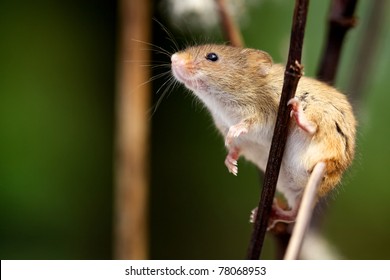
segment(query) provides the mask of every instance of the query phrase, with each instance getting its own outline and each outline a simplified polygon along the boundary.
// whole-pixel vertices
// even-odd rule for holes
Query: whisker
[[[125,60],[122,62],[129,63],[136,63],[140,65],[138,66],[147,67],[152,67],[159,66],[170,67],[171,64],[166,61],[162,61],[152,60],[154,61],[146,60],[148,61],[144,60]],[[148,63],[150,64],[146,64],[146,62]]]
[[[168,39],[171,43],[172,42],[175,48],[173,51],[176,52],[180,50],[180,48],[177,42],[174,38],[173,34],[169,31],[167,27],[165,26],[159,21],[155,18],[152,19],[161,27],[161,28],[168,36],[167,40]]]
[[[163,68],[167,68],[170,69],[171,67],[171,65],[169,64],[163,65],[159,64],[161,65],[151,65],[150,67],[153,69]]]
[[[146,81],[138,85],[137,88],[149,83],[155,81],[155,80],[170,74],[170,71],[165,71],[167,72],[160,73],[155,75],[151,77]],[[165,81],[163,85],[166,83]]]
[[[153,104],[148,112],[151,118],[156,112],[158,108],[161,104],[164,98],[166,98],[180,83],[172,76],[171,71],[171,66],[170,59],[173,53],[177,52],[181,49],[178,43],[172,33],[168,30],[169,29],[156,19],[153,19],[167,35],[166,39],[170,42],[170,51],[160,46],[150,42],[147,42],[136,39],[132,39],[133,41],[145,45],[142,47],[141,45],[141,50],[148,51],[152,52],[153,56],[152,57],[156,55],[164,58],[168,57],[170,61],[164,61],[163,59],[146,61],[138,60],[128,60],[124,63],[138,63],[142,67],[150,67],[153,71],[160,72],[152,76],[148,80],[138,86],[143,86],[156,80],[160,79],[164,79],[161,85],[153,94],[158,96],[157,100],[154,105]]]
[[[155,52],[159,54],[165,55],[169,57],[173,54],[171,53],[165,49],[159,46],[152,43],[139,40],[135,39],[132,39],[133,41],[148,45],[152,47],[151,49],[144,49],[146,50],[150,50]]]
[[[153,81],[159,78],[161,78],[165,76],[169,76],[170,75],[170,71],[165,71],[167,72],[160,73],[155,75],[149,79],[149,81]],[[171,79],[171,78],[172,77],[168,78]]]
[[[159,94],[159,93],[164,86],[168,83],[169,86],[169,83],[173,81],[174,79],[171,75],[160,87],[156,92],[155,94]]]
[[[157,90],[156,94],[158,94],[161,90],[166,84],[166,86],[160,97],[158,99],[156,103],[153,107],[151,115],[152,116],[155,114],[158,108],[162,102],[167,93],[172,92],[177,85],[179,85],[179,83],[175,80],[173,76],[172,76]]]

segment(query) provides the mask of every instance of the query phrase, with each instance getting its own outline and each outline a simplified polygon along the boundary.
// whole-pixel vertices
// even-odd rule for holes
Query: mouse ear
[[[252,49],[246,49],[248,60],[247,62],[249,67],[257,68],[260,76],[267,76],[269,73],[273,63],[271,56],[267,53],[263,51]]]

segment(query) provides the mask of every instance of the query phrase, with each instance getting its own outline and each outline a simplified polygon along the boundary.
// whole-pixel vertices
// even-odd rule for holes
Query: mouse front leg
[[[229,127],[227,134],[225,138],[225,146],[229,148],[231,146],[232,146],[233,141],[241,135],[249,132],[252,125],[256,122],[256,118],[255,117],[251,117],[245,119],[237,124],[233,125],[234,126]]]
[[[248,133],[249,127],[245,122],[242,122],[230,127],[226,136],[225,141],[225,145],[226,147],[230,147],[232,144],[235,138],[238,138],[240,135]]]
[[[302,107],[301,102],[298,98],[294,97],[294,98],[290,99],[288,103],[286,104],[292,106],[292,110],[291,111],[290,116],[294,118],[296,122],[299,127],[310,135],[314,135],[317,130],[317,125],[313,122],[312,122],[307,119]]]
[[[228,154],[225,160],[225,164],[229,172],[236,176],[237,176],[238,170],[237,161],[240,155],[240,149],[233,143],[235,139],[237,139],[240,135],[247,134],[250,130],[252,126],[257,120],[254,116],[250,118],[247,118],[237,124],[230,127],[229,128],[225,138],[225,145],[228,149]]]

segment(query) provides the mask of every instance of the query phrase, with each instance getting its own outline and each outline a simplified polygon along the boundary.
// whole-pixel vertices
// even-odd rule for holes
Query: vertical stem
[[[150,0],[122,0],[119,7],[120,19],[120,48],[118,58],[117,97],[117,123],[115,170],[115,176],[116,192],[114,228],[115,234],[115,243],[114,254],[116,259],[146,259],[148,254],[147,206],[148,188],[148,168],[149,118],[146,112],[150,105],[150,90],[149,85],[139,86],[149,79],[149,70],[140,64],[149,61],[149,52],[144,50],[137,41],[149,42],[150,38],[151,17]]]
[[[326,166],[325,162],[318,162],[315,166],[311,174],[308,182],[304,190],[302,200],[297,217],[290,241],[288,245],[284,259],[289,260],[297,259],[302,246],[304,236],[309,225],[316,200],[319,187],[325,174]]]
[[[327,37],[324,45],[324,49],[318,69],[317,74],[318,79],[333,85],[336,77],[340,58],[345,36],[350,29],[356,25],[356,20],[354,13],[357,6],[358,0],[332,0],[328,17],[328,24]],[[319,228],[324,217],[324,213],[326,213],[327,204],[324,200],[320,200],[316,207],[322,209],[322,211],[314,211],[316,216],[311,223],[312,228]],[[361,73],[366,73],[366,71],[361,71],[364,67],[364,63],[369,55],[362,56],[358,56],[359,67],[353,68],[351,77],[354,77],[354,74],[358,73],[357,76]],[[381,1],[370,1],[376,4]],[[365,42],[371,46],[370,40]],[[363,81],[365,79],[359,79],[359,81]]]
[[[258,211],[249,245],[247,259],[258,259],[260,256],[270,215],[277,182],[287,137],[290,110],[287,106],[287,101],[294,97],[297,85],[302,73],[302,68],[300,64],[301,58],[304,34],[306,22],[309,0],[296,0],[295,5],[292,27],[288,60],[285,73],[283,86],[274,133],[272,141],[266,169],[264,179],[263,187],[258,207]]]
[[[352,69],[349,82],[348,90],[353,96],[354,100],[359,102],[364,92],[365,92],[369,74],[373,73],[375,71],[372,71],[375,61],[375,56],[378,51],[378,44],[381,38],[381,33],[385,27],[385,21],[386,13],[388,10],[389,0],[376,0],[374,1],[370,1],[370,10],[368,14],[367,25],[358,45],[357,46],[357,51],[355,63],[351,69]]]
[[[354,16],[354,11],[358,0],[333,0],[330,10],[328,32],[326,44],[317,76],[321,80],[330,84],[334,84],[335,77],[336,75],[343,42],[346,34],[349,29],[355,26],[356,20]]]
[[[324,51],[318,72],[318,78],[333,85],[337,72],[338,64],[344,39],[348,30],[355,25],[356,21],[353,15],[357,4],[357,0],[332,0],[329,16],[329,23],[327,39],[325,46]],[[286,250],[290,234],[285,227],[285,232],[274,234],[278,243],[278,257]],[[356,71],[360,73],[363,71]]]
[[[226,0],[215,0],[219,12],[220,20],[223,28],[225,38],[230,42],[230,45],[237,47],[243,47],[244,45],[242,37],[240,32],[232,17],[228,12],[226,4]]]

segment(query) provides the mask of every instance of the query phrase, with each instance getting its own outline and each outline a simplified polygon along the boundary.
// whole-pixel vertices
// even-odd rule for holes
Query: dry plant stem
[[[285,260],[293,260],[298,258],[303,241],[303,239],[311,220],[313,208],[314,208],[317,196],[318,190],[323,178],[325,171],[326,166],[324,162],[318,162],[315,166],[310,177],[308,182],[305,188],[301,203],[294,228],[284,257]]]
[[[259,259],[263,245],[276,187],[277,182],[287,137],[290,110],[287,105],[287,102],[294,97],[297,85],[302,73],[302,68],[300,64],[301,58],[303,41],[307,15],[309,0],[296,0],[295,4],[289,50],[288,61],[286,67],[285,75],[275,128],[264,178],[264,181],[261,196],[258,207],[258,211],[253,230],[248,250],[247,259]]]
[[[226,1],[224,0],[215,0],[216,4],[217,5],[221,23],[223,28],[225,38],[229,41],[230,45],[237,47],[243,47],[244,45],[242,37],[240,32],[232,17],[229,13],[226,5]]]
[[[369,2],[371,6],[367,21],[367,25],[358,46],[357,57],[352,72],[349,83],[348,90],[353,96],[354,100],[359,102],[362,96],[365,91],[368,79],[366,77],[374,71],[372,71],[375,60],[375,56],[377,53],[379,40],[381,39],[381,32],[385,26],[385,19],[386,11],[388,11],[388,0],[376,0]]]
[[[335,82],[338,66],[344,39],[348,30],[356,25],[356,18],[354,17],[354,13],[357,4],[357,0],[332,0],[328,18],[329,23],[326,41],[325,42],[323,53],[317,74],[318,79],[319,79],[333,85]],[[361,71],[361,69],[365,69],[363,62],[368,55],[358,56],[359,67],[353,68],[359,75],[363,73],[365,75],[368,71]],[[312,223],[313,228],[319,227],[324,217],[323,216],[326,211],[322,210],[321,213],[319,211],[315,211],[317,217]],[[320,209],[326,209],[327,207],[323,200],[320,200],[317,206]],[[348,92],[354,93],[353,89]],[[370,40],[365,42],[371,44]],[[370,1],[376,4],[376,1]],[[366,80],[365,78],[358,81]],[[351,77],[355,76],[351,73]]]
[[[120,5],[121,28],[120,37],[120,47],[118,59],[117,80],[117,122],[116,126],[115,181],[116,187],[114,228],[115,234],[114,259],[148,259],[147,199],[148,195],[148,152],[149,118],[146,113],[150,105],[150,91],[149,84],[139,86],[149,79],[149,70],[145,67],[141,67],[141,63],[149,61],[149,52],[144,50],[135,39],[144,42],[150,42],[150,20],[151,16],[150,1],[146,0],[121,0]]]
[[[280,223],[276,226],[278,226],[278,231],[274,230],[272,232],[274,238],[276,242],[276,251],[275,258],[279,260],[279,259],[283,259],[286,251],[286,249],[289,243],[291,235],[291,232],[290,227],[294,225],[290,224],[286,224]]]
[[[355,26],[356,22],[354,15],[355,8],[358,0],[333,0],[331,5],[329,17],[329,24],[326,44],[318,72],[317,77],[321,80],[330,84],[333,84],[335,79],[343,42],[346,34],[349,29]]]

